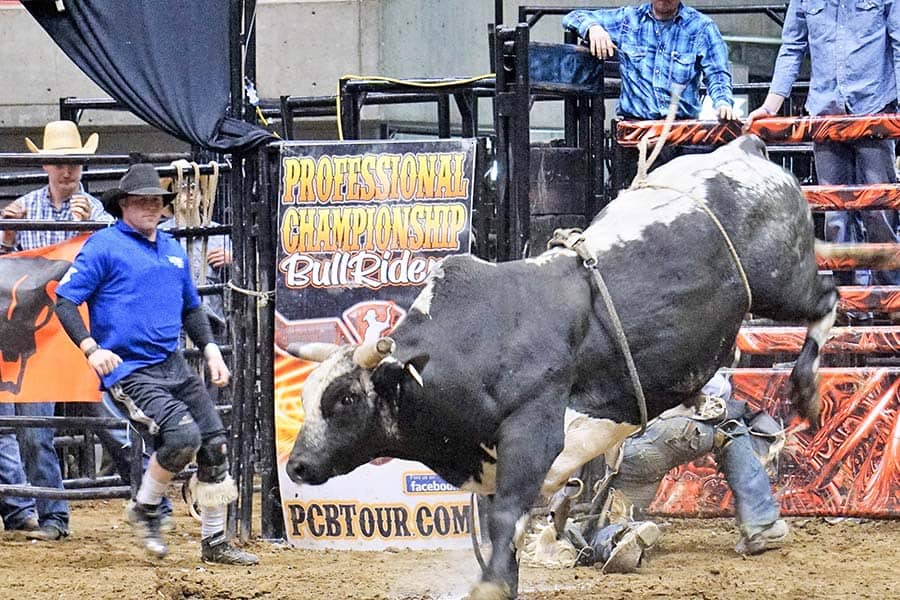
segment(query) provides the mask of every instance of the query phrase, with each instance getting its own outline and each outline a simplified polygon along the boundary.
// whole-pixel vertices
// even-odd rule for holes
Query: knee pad
[[[198,468],[197,472],[196,499],[201,506],[219,506],[227,504],[237,499],[237,489],[229,473],[229,464],[227,452],[227,441],[225,435],[217,434],[203,441],[197,454],[197,460]]]
[[[202,442],[197,453],[197,462],[198,466],[197,475],[198,481],[202,483],[218,483],[224,480],[228,474],[229,468],[227,438],[221,434],[216,434]]]
[[[201,444],[200,433],[196,425],[192,423],[188,425],[183,425],[174,430],[162,432],[162,445],[156,450],[158,465],[171,472],[178,473],[190,463]]]

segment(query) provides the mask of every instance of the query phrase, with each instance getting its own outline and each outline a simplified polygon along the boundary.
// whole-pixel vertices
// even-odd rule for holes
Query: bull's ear
[[[430,359],[430,355],[424,354],[416,357],[405,363],[390,360],[382,362],[373,372],[372,379],[376,393],[382,398],[398,400],[400,387],[405,377],[415,381],[417,385],[423,385],[421,373]]]
[[[399,391],[404,371],[404,365],[397,361],[385,361],[376,367],[372,374],[372,382],[378,397],[396,403],[399,399]]]

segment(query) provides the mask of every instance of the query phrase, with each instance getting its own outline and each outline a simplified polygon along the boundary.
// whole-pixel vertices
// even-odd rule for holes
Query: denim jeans
[[[54,428],[45,428],[23,427],[18,429],[16,433],[21,461],[18,468],[24,467],[24,472],[32,486],[63,489],[59,460],[53,444]],[[10,515],[14,524],[7,527],[14,527],[16,517],[23,515],[22,508],[31,502],[36,508],[41,526],[52,525],[64,533],[68,532],[69,514],[67,500],[42,498],[32,499],[22,499],[6,497],[0,500],[0,513],[5,517],[9,506],[13,506]],[[54,403],[0,403],[0,414],[7,416],[54,416]],[[4,453],[6,458],[3,462],[4,471],[0,475],[1,479],[12,479],[20,476],[15,467],[7,460],[14,456],[6,439]]]
[[[716,452],[716,461],[733,493],[736,519],[741,531],[749,538],[765,529],[779,518],[780,514],[779,506],[772,496],[769,478],[763,466],[752,447],[747,426],[742,423],[733,425],[728,431],[730,440]]]
[[[896,182],[894,140],[859,140],[852,142],[818,142],[813,145],[817,178],[820,185],[858,185]],[[880,243],[900,243],[898,232],[898,214],[896,210],[856,210],[852,211],[831,211],[826,213],[825,228],[825,241],[845,243],[859,242]],[[900,285],[900,271],[870,271],[861,269],[854,272],[834,272],[836,283],[843,285]]]
[[[27,479],[21,459],[18,442],[15,433],[2,433],[0,437],[0,484],[18,486],[27,484]],[[0,516],[6,530],[19,529],[26,520],[37,515],[34,498],[30,498],[10,496],[0,496]],[[13,416],[13,404],[2,403],[0,407],[0,413],[4,416]]]
[[[772,495],[770,482],[765,469],[753,449],[748,428],[742,421],[730,420],[719,426],[712,422],[705,422],[682,416],[666,416],[652,421],[643,435],[627,438],[624,444],[622,460],[618,472],[611,480],[610,486],[621,491],[633,505],[635,519],[646,519],[646,512],[654,498],[660,481],[670,469],[701,457],[713,449],[718,467],[724,475],[733,493],[736,520],[740,528],[750,536],[765,528],[779,518],[779,507]],[[715,448],[716,429],[725,433],[730,440],[721,448]]]

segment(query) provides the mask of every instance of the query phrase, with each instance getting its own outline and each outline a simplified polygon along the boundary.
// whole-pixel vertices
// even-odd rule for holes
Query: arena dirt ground
[[[199,525],[186,515],[179,501],[178,531],[169,535],[170,555],[161,562],[147,559],[122,520],[122,500],[72,503],[72,535],[61,543],[31,542],[0,534],[0,600],[141,600],[210,599],[239,600],[260,598],[410,600],[460,599],[478,575],[472,552],[415,552],[403,550],[380,552],[301,551],[255,539],[246,546],[260,556],[261,564],[252,568],[209,566],[199,562]],[[621,599],[702,599],[706,600],[809,599],[900,599],[900,521],[844,521],[830,524],[821,519],[792,519],[792,541],[783,548],[747,560],[732,552],[735,536],[730,520],[668,520],[664,537],[637,575],[603,575],[591,568],[551,569],[523,566],[520,598],[527,600]]]

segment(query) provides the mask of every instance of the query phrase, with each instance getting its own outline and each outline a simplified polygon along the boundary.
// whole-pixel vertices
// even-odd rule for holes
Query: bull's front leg
[[[563,448],[563,418],[560,410],[555,414],[535,401],[531,406],[507,418],[502,425],[498,438],[497,484],[489,518],[489,535],[492,546],[492,553],[483,573],[481,582],[475,586],[468,597],[469,600],[507,600],[516,597],[518,580],[517,546],[526,532],[529,510],[536,500],[544,477],[554,458]]]

